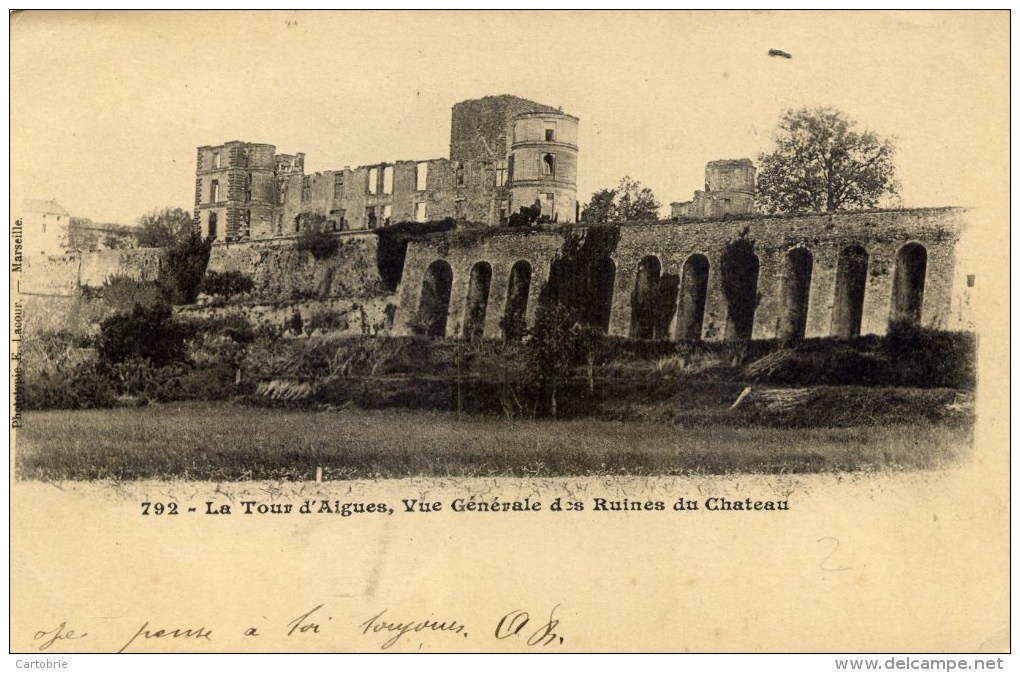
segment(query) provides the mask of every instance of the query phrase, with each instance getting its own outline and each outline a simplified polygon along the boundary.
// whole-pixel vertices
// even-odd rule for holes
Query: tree
[[[164,208],[160,210],[155,210],[139,218],[136,236],[138,247],[163,247],[168,248],[183,242],[191,235],[193,228],[193,221],[190,213],[182,208]]]
[[[580,217],[580,222],[587,224],[652,220],[658,220],[661,206],[650,188],[642,187],[641,183],[625,175],[615,189],[602,189],[593,194],[590,202],[583,207]]]
[[[828,212],[876,207],[884,195],[896,195],[898,185],[895,179],[893,159],[895,148],[893,140],[885,139],[868,130],[859,130],[856,122],[834,108],[823,107],[814,109],[787,110],[780,117],[773,152],[759,156],[756,196],[759,207],[766,212]]]
[[[165,258],[165,263],[160,272],[160,283],[165,294],[173,304],[190,304],[195,302],[203,279],[205,275],[211,251],[212,238],[203,240],[197,233],[191,233],[180,242],[168,248]]]
[[[185,340],[193,334],[186,325],[174,320],[169,305],[161,304],[147,307],[136,304],[131,312],[113,315],[102,322],[97,347],[100,362],[114,364],[133,359],[148,360],[154,366],[159,367],[188,360]]]

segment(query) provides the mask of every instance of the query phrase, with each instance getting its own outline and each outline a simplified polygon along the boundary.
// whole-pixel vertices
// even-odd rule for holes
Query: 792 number
[[[178,515],[178,507],[177,503],[157,503],[143,502],[142,504],[142,515]]]

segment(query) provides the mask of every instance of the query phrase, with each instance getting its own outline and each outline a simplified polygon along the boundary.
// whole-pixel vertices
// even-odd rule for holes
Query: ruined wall
[[[161,248],[137,248],[135,249],[107,250],[83,253],[69,253],[64,255],[35,258],[26,258],[20,285],[20,293],[77,296],[79,286],[101,287],[108,278],[119,275],[141,280],[157,280],[165,253]]]
[[[265,327],[280,329],[290,324],[295,314],[299,315],[304,325],[304,333],[310,335],[327,331],[331,334],[341,336],[375,335],[388,332],[395,309],[394,298],[391,294],[360,299],[337,298],[267,302],[239,302],[220,306],[208,305],[195,305],[175,307],[176,316],[187,319],[206,318],[222,318],[228,316],[240,316],[256,328]],[[332,327],[327,329],[315,326],[324,314],[330,314]]]
[[[368,297],[383,294],[377,263],[377,236],[370,233],[337,234],[338,250],[334,256],[319,261],[309,252],[295,249],[296,238],[288,238],[213,245],[207,270],[220,272],[237,271],[251,278],[255,284],[253,299],[264,301],[343,297],[350,298]]]
[[[837,291],[836,273],[841,250],[860,245],[868,254],[859,333],[885,334],[892,311],[897,252],[911,242],[922,245],[927,254],[920,324],[945,329],[959,325],[953,314],[955,247],[960,231],[966,226],[961,209],[923,209],[902,211],[681,224],[668,222],[649,225],[621,225],[618,242],[609,255],[616,267],[608,333],[626,337],[630,332],[635,281],[641,260],[650,255],[658,260],[663,278],[683,279],[684,264],[693,254],[704,255],[708,261],[708,277],[700,335],[707,340],[733,337],[729,304],[723,289],[722,258],[728,244],[743,239],[749,243],[759,265],[751,338],[771,338],[782,335],[790,301],[786,288],[793,282],[786,254],[798,248],[810,252],[811,270],[803,312],[805,337],[832,335]],[[491,265],[492,275],[484,322],[485,337],[500,337],[511,267],[519,260],[528,260],[533,270],[526,319],[532,321],[539,290],[549,276],[550,265],[566,238],[562,230],[526,233],[501,230],[475,240],[458,240],[456,234],[438,235],[409,246],[401,285],[395,332],[402,335],[414,331],[426,271],[435,260],[445,260],[453,271],[446,335],[458,335],[463,329],[472,267],[481,261]],[[676,338],[678,313],[676,304],[671,309],[669,336]]]

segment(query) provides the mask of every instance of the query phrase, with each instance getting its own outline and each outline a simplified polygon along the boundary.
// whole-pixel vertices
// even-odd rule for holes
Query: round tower
[[[578,118],[559,112],[527,112],[514,117],[513,134],[509,159],[511,213],[523,206],[531,206],[538,202],[541,207],[541,215],[561,223],[575,222],[577,197],[576,192],[578,148],[577,143]]]

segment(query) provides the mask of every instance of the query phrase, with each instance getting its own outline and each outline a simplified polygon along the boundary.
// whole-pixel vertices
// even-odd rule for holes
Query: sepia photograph
[[[10,653],[52,658],[75,653],[372,652],[963,653],[977,669],[1009,649],[1009,11],[179,11],[15,11],[10,13]]]

